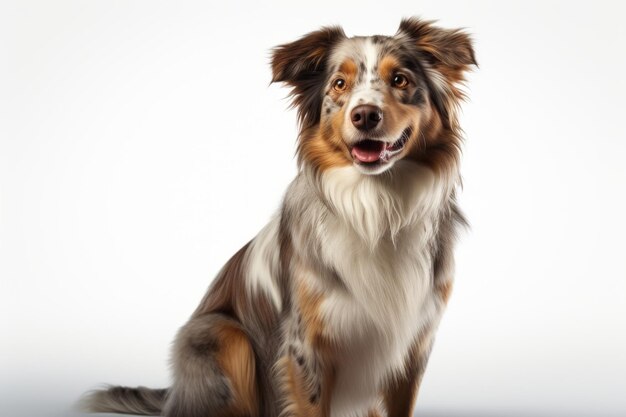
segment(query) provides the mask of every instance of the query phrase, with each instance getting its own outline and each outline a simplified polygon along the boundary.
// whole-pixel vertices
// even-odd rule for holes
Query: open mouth
[[[393,143],[389,143],[381,140],[367,139],[362,140],[353,145],[351,152],[352,157],[361,164],[370,165],[388,162],[392,157],[400,153],[403,149],[411,135],[411,128],[407,127],[402,133],[399,139]]]

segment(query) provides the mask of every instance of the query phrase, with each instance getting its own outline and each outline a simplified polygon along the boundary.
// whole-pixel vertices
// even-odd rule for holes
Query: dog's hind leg
[[[178,333],[174,346],[173,363],[174,382],[168,394],[163,414],[167,417],[257,417],[259,410],[259,403],[255,371],[256,363],[254,351],[246,333],[237,321],[221,314],[204,314],[191,319]]]

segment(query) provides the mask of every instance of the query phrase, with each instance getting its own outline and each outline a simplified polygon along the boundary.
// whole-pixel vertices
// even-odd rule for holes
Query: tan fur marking
[[[400,66],[398,59],[390,55],[387,55],[381,59],[379,63],[379,67],[378,71],[381,78],[383,80],[387,83],[389,83],[395,70]]]
[[[286,396],[286,400],[288,404],[285,410],[287,416],[294,417],[318,417],[322,416],[322,404],[321,400],[313,404],[309,400],[311,394],[305,387],[304,381],[299,369],[291,357],[286,356],[280,359],[279,365],[283,368],[284,375],[283,386]]]
[[[318,382],[321,390],[316,401],[311,401],[311,396],[316,393],[310,390],[317,390],[317,387],[310,387],[307,383],[301,367],[297,365],[292,357],[286,356],[280,359],[278,366],[282,375],[283,389],[286,396],[286,415],[297,417],[329,417],[331,394],[334,387],[335,374],[330,343],[324,333],[324,328],[320,313],[320,306],[323,300],[322,295],[312,291],[301,281],[299,281],[296,290],[297,301],[301,318],[301,324],[304,328],[305,343],[309,344],[315,352],[316,360],[320,361],[320,370],[322,374],[318,376]]]
[[[228,378],[233,388],[235,397],[233,406],[238,415],[245,416],[258,416],[258,395],[256,389],[255,360],[251,344],[244,332],[233,327],[224,326],[219,329],[218,334],[220,346],[220,350],[216,356],[217,361]]]
[[[331,78],[331,82],[339,78],[344,79],[346,83],[346,87],[343,91],[339,91],[335,89],[332,84],[329,93],[330,97],[336,102],[340,102],[341,97],[345,94],[349,92],[354,85],[357,73],[357,67],[353,60],[347,58],[340,66],[336,74]]]
[[[420,113],[410,106],[401,103],[393,93],[393,90],[387,90],[384,95],[384,112],[383,127],[385,131],[401,131],[405,128],[410,125],[417,127],[419,126],[420,117]]]
[[[424,124],[417,142],[417,146],[413,147],[407,157],[418,162],[426,165],[440,175],[450,175],[455,172],[459,162],[461,141],[459,137],[448,129],[444,128],[441,117],[438,112],[431,108],[430,117],[427,123]]]
[[[384,93],[384,103],[385,101],[384,112],[385,115],[383,121],[385,130],[389,132],[401,132],[409,126],[412,128],[413,132],[401,154],[401,158],[410,157],[413,152],[422,145],[422,120],[429,115],[420,111],[416,111],[413,107],[402,103],[394,94],[393,90],[389,90]]]
[[[323,300],[321,293],[312,291],[300,280],[297,290],[297,296],[299,311],[301,315],[307,341],[313,345],[321,347],[327,346],[327,339],[324,335],[324,328],[320,312],[320,307]]]
[[[343,62],[342,63],[339,68],[339,71],[346,75],[348,77],[352,77],[353,79],[356,75],[357,71],[357,66],[355,62],[351,59],[348,59]]]
[[[332,129],[328,126],[322,126],[314,133],[308,137],[302,137],[300,149],[301,158],[311,163],[311,165],[321,172],[334,167],[348,166],[352,163],[347,146],[338,134],[339,130]],[[345,110],[341,109],[333,118],[333,124],[342,118]]]
[[[347,83],[348,89],[352,87],[354,83],[357,73],[357,65],[353,60],[349,59],[342,63],[339,69],[340,75],[343,75]]]
[[[303,132],[300,138],[299,152],[301,159],[311,162],[312,166],[322,172],[331,168],[345,166],[351,164],[352,162],[348,148],[341,137],[341,128],[345,115],[345,109],[343,108],[335,113],[332,118],[326,120],[315,128],[308,132]],[[343,91],[337,91],[331,86],[329,94],[332,99],[342,105],[342,96],[348,92],[353,85],[357,74],[357,65],[353,60],[347,59],[340,66],[338,71],[331,79],[342,78],[346,81],[346,89]]]
[[[301,370],[290,356],[284,356],[277,362],[277,367],[281,376],[285,405],[284,416],[295,417],[328,417],[330,414],[330,406],[331,394],[334,387],[335,376],[334,369],[327,363],[319,380],[321,391],[318,399],[312,403],[311,398],[311,387],[308,387]]]

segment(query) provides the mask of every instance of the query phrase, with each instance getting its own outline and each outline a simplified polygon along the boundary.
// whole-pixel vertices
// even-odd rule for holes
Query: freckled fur
[[[241,248],[222,268],[198,307],[176,336],[172,354],[173,385],[167,389],[113,387],[89,394],[82,403],[88,411],[129,413],[173,417],[410,417],[439,323],[451,292],[454,272],[453,249],[458,229],[466,223],[456,204],[456,190],[460,180],[459,168],[461,139],[456,110],[463,97],[460,87],[465,73],[475,62],[470,38],[461,31],[438,28],[430,22],[413,18],[403,20],[395,36],[347,37],[339,27],[324,28],[274,49],[272,61],[273,81],[287,84],[299,113],[298,174],[289,187],[279,211],[255,238]],[[352,158],[351,147],[363,138],[393,143],[406,134],[406,144],[380,169],[369,171]],[[375,132],[362,133],[353,127],[350,117],[352,109],[359,104],[377,105],[384,115]],[[398,71],[411,81],[406,88],[398,89],[390,82]],[[344,91],[333,90],[332,82],[341,76],[347,83]]]

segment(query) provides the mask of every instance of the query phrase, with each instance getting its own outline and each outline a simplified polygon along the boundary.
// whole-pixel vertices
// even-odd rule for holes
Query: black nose
[[[351,113],[351,120],[354,126],[358,129],[363,131],[367,131],[375,129],[380,123],[382,121],[383,115],[382,111],[379,107],[371,105],[359,105],[354,108]]]

